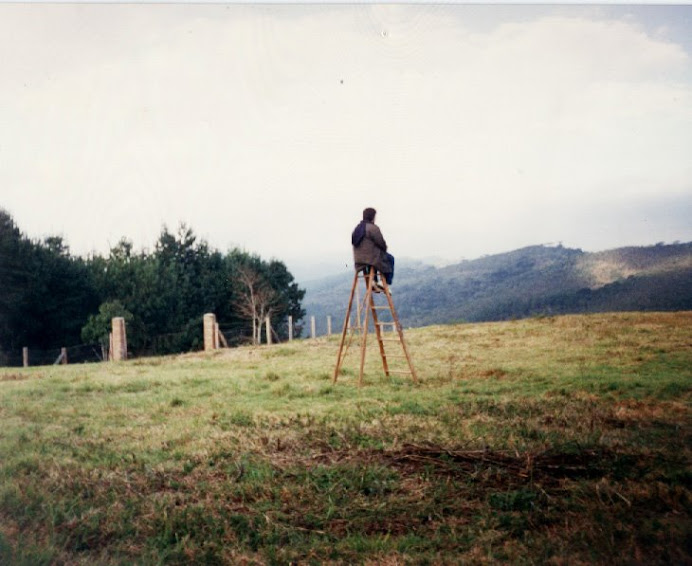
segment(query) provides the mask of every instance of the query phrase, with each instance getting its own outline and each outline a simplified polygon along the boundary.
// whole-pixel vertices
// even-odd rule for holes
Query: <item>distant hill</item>
[[[430,265],[407,262],[397,268],[392,289],[399,317],[404,326],[422,326],[441,323],[493,321],[541,315],[618,311],[692,310],[692,241],[691,243],[622,248],[593,253],[563,247],[533,246],[438,268]],[[326,317],[331,314],[334,333],[340,330],[352,281],[351,272],[306,283],[307,292],[303,304],[308,317],[315,315],[318,335],[326,332]]]

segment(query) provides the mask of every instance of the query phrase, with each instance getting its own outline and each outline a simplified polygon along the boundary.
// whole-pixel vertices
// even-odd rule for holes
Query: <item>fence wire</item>
[[[81,344],[65,348],[67,359],[67,363],[90,363],[103,361],[105,355],[99,343],[92,344]],[[62,348],[42,349],[36,349],[28,348],[28,366],[40,366],[53,365],[58,363],[62,363]],[[22,367],[24,364],[24,354],[22,350],[16,351],[0,351],[0,366],[11,367]]]
[[[139,357],[161,355],[176,353],[178,343],[186,337],[189,333],[182,332],[152,336],[140,350],[133,352],[128,348],[128,359],[135,359]],[[97,343],[90,343],[66,347],[67,364],[84,363],[95,363],[109,360],[108,349]],[[225,323],[221,322],[218,329],[225,339],[228,347],[236,347],[253,343],[252,327],[246,322]],[[28,366],[45,366],[62,363],[62,348],[39,349],[28,347]],[[24,355],[22,350],[5,351],[0,349],[0,367],[22,367],[24,363]],[[272,342],[277,343],[288,339],[288,320],[279,324],[277,328],[272,327]],[[303,323],[293,322],[293,338],[299,338],[304,327]],[[203,333],[200,327],[199,338],[195,343],[191,351],[203,350]],[[263,326],[262,333],[262,343],[266,340],[266,330]]]

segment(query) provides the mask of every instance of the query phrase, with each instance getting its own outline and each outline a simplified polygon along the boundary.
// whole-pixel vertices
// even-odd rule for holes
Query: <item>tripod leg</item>
[[[371,310],[377,338],[384,371],[386,376],[390,378],[390,374],[382,335],[383,331],[379,322],[373,294],[371,294],[370,297],[369,309]]]
[[[358,272],[356,272],[354,278],[343,326],[337,361],[333,378],[333,383],[336,383],[343,360],[345,354],[344,349],[345,339],[348,327],[353,301],[358,279]]]
[[[361,356],[358,386],[361,387],[363,378],[367,339],[369,321],[368,316],[368,306],[372,298],[372,291],[374,284],[374,269],[371,269],[369,274],[366,276],[367,288],[366,295],[364,301],[364,311],[362,335],[361,346]]]
[[[389,290],[389,286],[383,278],[383,284],[385,292],[390,309],[404,354],[408,364],[412,378],[414,383],[418,383],[418,379],[404,338],[403,331]]]

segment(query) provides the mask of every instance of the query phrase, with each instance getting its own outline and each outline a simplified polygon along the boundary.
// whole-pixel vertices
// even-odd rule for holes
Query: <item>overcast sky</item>
[[[181,220],[221,252],[235,246],[284,261],[301,277],[304,259],[325,263],[324,271],[337,272],[351,262],[350,233],[365,206],[373,206],[392,252],[399,257],[472,258],[540,243],[557,243],[590,251],[692,239],[692,6],[594,6],[410,5],[0,4],[0,203],[30,238],[62,234],[74,254],[104,253],[124,235],[139,249],[153,247],[164,223],[174,231]]]

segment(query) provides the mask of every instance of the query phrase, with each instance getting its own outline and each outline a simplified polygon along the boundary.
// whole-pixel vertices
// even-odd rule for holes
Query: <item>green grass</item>
[[[690,475],[692,360],[692,313],[625,314],[549,317],[501,323],[428,327],[406,332],[421,384],[383,376],[374,343],[369,350],[363,387],[357,387],[358,354],[353,347],[336,384],[331,379],[338,344],[336,338],[106,364],[0,370],[0,564],[418,564],[497,563],[520,564],[682,564],[691,562]]]

